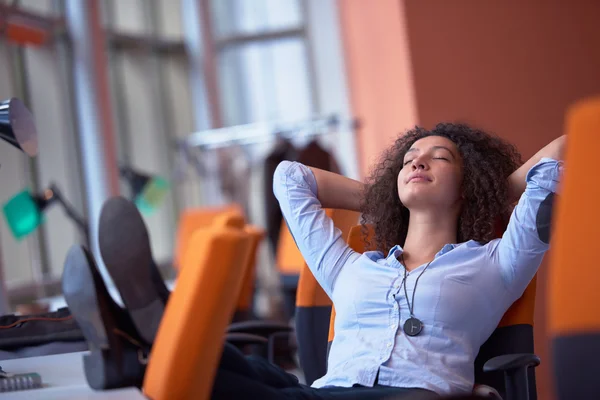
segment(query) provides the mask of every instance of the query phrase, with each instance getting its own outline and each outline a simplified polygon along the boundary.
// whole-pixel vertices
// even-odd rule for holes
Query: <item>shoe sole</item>
[[[63,294],[71,312],[88,343],[90,354],[84,355],[83,360],[85,374],[89,386],[94,389],[99,390],[130,386],[140,386],[143,380],[144,369],[137,360],[137,352],[122,345],[113,332],[116,327],[116,321],[110,310],[112,299],[107,291],[101,276],[97,270],[91,254],[84,248],[76,245],[69,250],[65,262],[62,280]],[[107,296],[103,300],[97,296]]]
[[[99,247],[105,265],[116,286],[140,336],[149,344],[153,343],[164,311],[165,303],[161,298],[153,282],[150,267],[153,261],[149,237],[144,221],[136,206],[131,202],[122,197],[113,197],[105,202],[101,211],[99,226]]]

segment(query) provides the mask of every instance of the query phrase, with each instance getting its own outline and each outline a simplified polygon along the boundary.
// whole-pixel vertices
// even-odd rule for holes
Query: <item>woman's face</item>
[[[403,167],[398,175],[397,183],[400,200],[409,210],[430,209],[434,206],[438,209],[448,209],[459,208],[462,199],[461,188],[463,173],[463,165],[461,156],[456,145],[449,139],[439,136],[429,136],[418,140],[414,143],[404,156]]]

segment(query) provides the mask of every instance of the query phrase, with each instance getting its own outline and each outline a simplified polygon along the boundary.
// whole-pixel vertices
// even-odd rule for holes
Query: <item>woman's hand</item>
[[[548,144],[539,151],[512,174],[508,177],[509,195],[510,204],[511,203],[518,200],[524,191],[526,186],[526,176],[528,171],[543,158],[551,158],[559,161],[562,160],[566,143],[566,135],[562,135]]]

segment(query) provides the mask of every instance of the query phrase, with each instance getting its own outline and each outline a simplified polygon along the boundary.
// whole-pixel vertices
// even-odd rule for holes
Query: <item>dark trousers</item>
[[[230,344],[225,344],[224,349],[214,382],[211,398],[216,400],[229,399],[250,399],[273,400],[285,399],[324,400],[376,400],[380,399],[419,400],[438,399],[437,395],[431,391],[415,388],[400,388],[383,386],[365,387],[361,386],[348,388],[334,387],[316,389],[299,383],[296,377],[261,358],[252,356],[246,357],[240,351]]]

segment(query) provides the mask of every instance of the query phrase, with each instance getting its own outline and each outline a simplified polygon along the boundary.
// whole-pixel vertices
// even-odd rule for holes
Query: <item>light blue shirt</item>
[[[474,360],[481,346],[496,328],[505,312],[522,294],[538,269],[548,245],[539,239],[536,226],[536,215],[540,204],[550,192],[555,192],[559,174],[559,162],[545,157],[528,172],[526,189],[513,213],[504,236],[483,245],[474,241],[457,244],[446,244],[437,254],[419,281],[414,298],[414,316],[423,321],[424,327],[420,335],[412,337],[405,334],[401,326],[410,317],[404,289],[400,290],[405,270],[396,257],[404,251],[397,244],[387,255],[373,251],[362,254],[354,252],[322,208],[317,198],[317,185],[312,171],[302,164],[284,161],[276,169],[274,177],[274,191],[290,230],[312,273],[331,299],[336,309],[335,336],[330,351],[326,375],[314,382],[313,387],[335,386],[350,387],[354,384],[373,386],[379,371],[378,384],[387,386],[423,388],[442,394],[468,393],[472,391],[474,383]],[[416,279],[426,265],[421,265],[408,274],[406,288],[411,301]]]

